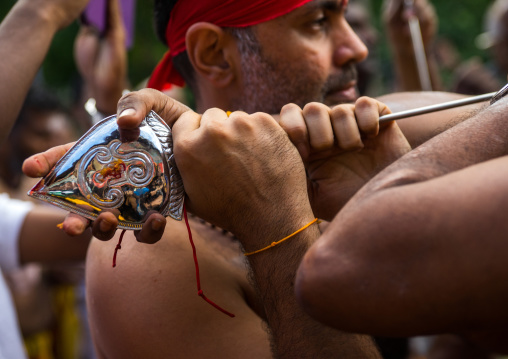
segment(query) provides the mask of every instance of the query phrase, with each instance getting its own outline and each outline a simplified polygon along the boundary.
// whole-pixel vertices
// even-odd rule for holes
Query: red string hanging
[[[121,243],[123,239],[124,233],[125,235],[126,230],[124,229],[121,234],[119,238],[119,240],[116,246],[114,252],[112,268],[116,267],[116,259],[118,250],[122,249],[121,248]]]
[[[199,268],[196,250],[192,237],[191,229],[188,221],[187,212],[184,204],[183,211],[185,223],[188,231],[189,239],[193,251],[193,255],[195,266],[198,295],[204,299],[208,303],[223,313],[233,318],[235,315],[227,311],[216,304],[205,296],[202,289],[201,289],[199,272]]]
[[[235,315],[229,312],[222,308],[205,296],[201,288],[198,262],[196,250],[192,237],[191,229],[189,223],[186,209],[184,204],[183,210],[184,218],[188,233],[191,246],[192,247],[194,263],[195,263],[196,278],[198,294],[201,297],[208,303],[218,310],[227,315],[231,317],[235,317]],[[118,243],[115,248],[113,259],[113,267],[116,267],[116,261],[117,253],[121,248],[121,244],[126,230],[124,229],[120,235]]]

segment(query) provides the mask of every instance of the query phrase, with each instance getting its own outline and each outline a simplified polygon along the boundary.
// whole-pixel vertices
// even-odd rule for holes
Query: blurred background
[[[75,23],[57,33],[42,67],[42,75],[44,83],[54,90],[67,106],[73,101],[79,77],[73,55],[74,40],[79,30],[79,22]],[[135,15],[135,37],[132,48],[128,52],[128,76],[131,86],[135,86],[148,77],[155,66],[167,49],[155,36],[152,17],[153,1],[149,0],[137,1]],[[16,2],[15,0],[1,0],[0,5],[0,16],[2,20]]]
[[[452,44],[457,51],[462,61],[476,56],[485,62],[489,57],[488,51],[479,49],[475,44],[476,37],[484,31],[482,23],[485,11],[491,2],[487,0],[466,0],[438,1],[434,0],[432,3],[436,10],[439,21],[437,38],[438,46],[441,39]],[[151,71],[165,52],[165,48],[155,37],[153,28],[152,11],[153,1],[149,0],[137,1],[135,16],[135,39],[132,47],[128,52],[128,75],[131,86],[135,87],[150,75]],[[51,88],[66,102],[72,101],[73,91],[78,75],[73,57],[73,42],[80,26],[76,23],[57,34],[42,69],[43,80]],[[390,54],[383,28],[381,17],[383,0],[351,0],[350,3],[361,1],[371,9],[372,23],[379,33],[379,42],[376,54],[380,62],[380,82],[375,92],[385,92],[390,91],[392,85],[393,71],[390,64]],[[439,66],[444,89],[448,89],[452,80],[451,70],[444,66]],[[0,5],[0,19],[4,18],[16,0],[1,0]]]

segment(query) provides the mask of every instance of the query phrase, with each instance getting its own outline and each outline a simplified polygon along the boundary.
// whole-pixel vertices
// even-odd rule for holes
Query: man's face
[[[258,45],[248,44],[240,45],[243,73],[243,92],[236,100],[235,107],[247,112],[260,111],[271,113],[278,113],[284,104],[295,103],[303,107],[306,103],[317,101],[330,106],[336,104],[355,101],[357,97],[355,63],[362,61],[367,55],[367,49],[348,25],[344,17],[347,2],[343,0],[314,0],[284,16],[255,26],[254,30]]]

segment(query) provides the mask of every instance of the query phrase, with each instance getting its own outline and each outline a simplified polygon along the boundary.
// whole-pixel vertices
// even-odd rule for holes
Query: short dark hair
[[[177,0],[154,0],[154,21],[155,31],[160,41],[167,45],[166,36],[166,29],[170,18],[171,12],[176,4]]]
[[[166,30],[173,8],[178,0],[154,0],[154,24],[157,37],[167,46],[168,45],[166,38]],[[180,74],[195,96],[198,96],[197,90],[194,78],[194,70],[188,56],[187,52],[184,51],[173,58],[173,63],[175,68]]]

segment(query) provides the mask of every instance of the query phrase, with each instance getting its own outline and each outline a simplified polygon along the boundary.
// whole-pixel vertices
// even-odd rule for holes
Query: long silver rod
[[[380,117],[379,122],[381,123],[389,121],[402,119],[410,117],[439,111],[458,107],[477,103],[491,100],[492,98],[497,92],[489,93],[477,96],[471,97],[466,98],[429,106],[408,110],[386,115]]]

